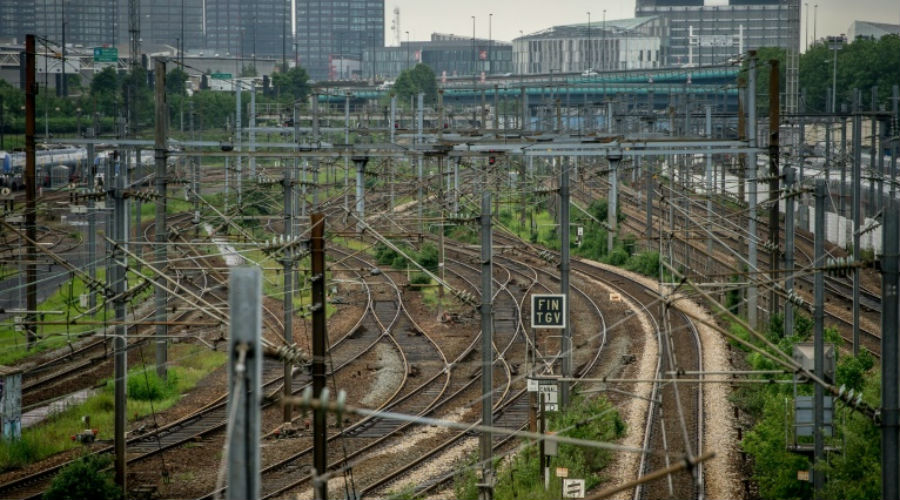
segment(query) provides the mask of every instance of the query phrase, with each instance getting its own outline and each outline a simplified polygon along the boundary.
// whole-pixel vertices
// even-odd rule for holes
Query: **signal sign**
[[[566,297],[562,294],[533,294],[531,298],[531,328],[564,329],[566,326]]]

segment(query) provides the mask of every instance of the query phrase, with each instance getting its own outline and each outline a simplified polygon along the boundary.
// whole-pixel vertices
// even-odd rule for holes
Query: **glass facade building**
[[[296,54],[298,64],[305,68],[313,80],[337,79],[341,76],[336,73],[340,67],[357,67],[367,49],[384,47],[384,0],[296,0]],[[335,61],[352,61],[356,64],[339,64]]]
[[[402,71],[421,62],[431,68],[439,78],[444,74],[448,77],[478,75],[483,72],[487,75],[509,73],[513,71],[513,58],[511,43],[484,39],[477,39],[441,34],[433,34],[430,41],[420,41],[402,42],[400,47],[383,47],[364,51],[362,74],[364,78],[387,79],[396,78]]]
[[[800,0],[730,0],[727,5],[703,5],[703,0],[636,0],[636,16],[660,16],[668,20],[668,66],[721,64],[735,57],[742,51],[763,47],[781,47],[787,49],[799,50],[800,31]]]

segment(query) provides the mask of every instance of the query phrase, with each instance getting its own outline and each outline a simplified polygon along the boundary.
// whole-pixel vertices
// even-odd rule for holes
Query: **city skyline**
[[[537,0],[493,0],[489,2],[473,0],[457,0],[449,14],[444,6],[433,0],[386,0],[385,5],[385,34],[388,45],[392,44],[393,34],[390,30],[394,7],[399,7],[401,12],[401,37],[405,42],[407,30],[412,40],[425,40],[434,32],[471,36],[472,30],[472,15],[476,16],[475,29],[478,38],[489,38],[489,13],[491,20],[491,37],[496,40],[510,41],[520,36],[520,32],[527,34],[554,26],[588,21],[587,12],[591,11],[591,23],[601,24],[604,8],[607,20],[634,18],[635,0],[623,1],[569,0],[555,4],[550,9],[538,7],[544,2]],[[853,3],[840,0],[819,0],[809,2],[801,1],[801,50],[805,47],[807,12],[806,4],[809,5],[809,37],[811,42],[814,29],[814,5],[818,4],[816,36],[820,37],[845,33],[854,20],[869,21],[893,24],[900,24],[900,5],[894,0],[861,0]],[[726,5],[728,0],[707,0],[706,5]]]

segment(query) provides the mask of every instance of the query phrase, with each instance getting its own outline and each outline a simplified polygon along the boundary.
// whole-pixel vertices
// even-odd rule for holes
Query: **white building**
[[[877,40],[886,35],[891,34],[900,34],[900,25],[855,20],[848,29],[848,40],[851,42],[859,38],[865,38]]]
[[[572,73],[593,70],[649,69],[662,66],[666,56],[664,43],[666,31],[664,18],[654,16],[620,20],[616,20],[557,26],[521,37],[513,40],[513,58],[516,72],[522,74]]]

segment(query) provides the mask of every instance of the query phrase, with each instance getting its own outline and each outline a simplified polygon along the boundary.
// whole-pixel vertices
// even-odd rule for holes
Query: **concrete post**
[[[758,289],[756,284],[758,268],[757,199],[757,156],[754,150],[757,146],[756,109],[757,63],[756,51],[750,51],[749,74],[747,92],[747,109],[748,117],[746,127],[749,147],[751,151],[747,153],[747,164],[746,168],[749,198],[748,215],[748,256],[750,277],[747,292],[747,313],[749,326],[754,329],[758,329]]]
[[[228,379],[229,386],[228,412],[233,418],[228,424],[232,427],[228,444],[227,500],[260,498],[260,454],[259,439],[261,427],[260,409],[262,394],[262,351],[260,343],[262,324],[262,279],[259,268],[241,267],[232,269],[229,286],[229,306],[231,314]]]
[[[795,182],[795,168],[789,167],[784,170],[785,176],[785,191],[787,195],[785,198],[785,242],[784,269],[786,273],[785,288],[788,293],[793,292],[794,280],[793,276],[795,272],[794,266],[795,228],[794,216],[795,197],[790,195],[790,191],[794,188]],[[784,308],[784,320],[785,336],[789,337],[793,336],[794,320],[794,316],[793,305],[790,300],[786,300]]]
[[[492,301],[493,297],[492,284],[492,232],[491,209],[491,193],[486,190],[482,192],[481,217],[481,287],[482,371],[481,424],[487,428],[493,425],[493,320]],[[479,487],[479,500],[490,500],[493,496],[493,473],[492,432],[486,431],[480,434],[480,456],[482,476]]]
[[[566,325],[562,332],[561,344],[562,360],[562,377],[567,379],[572,377],[573,365],[572,338],[571,322],[569,320],[569,299],[570,285],[569,280],[570,262],[570,184],[568,158],[564,157],[561,162],[559,197],[559,227],[561,247],[559,268],[560,272],[560,291],[565,297],[565,309],[563,313],[566,319]],[[570,400],[570,385],[568,381],[560,381],[560,406],[563,410],[568,407]]]
[[[853,166],[852,194],[853,226],[853,260],[857,263],[860,259],[860,231],[862,226],[861,177],[862,160],[861,155],[862,146],[861,141],[862,130],[861,99],[860,91],[855,88],[853,106]],[[859,267],[853,267],[852,314],[853,354],[857,356],[859,348],[859,340],[860,306],[859,302],[861,277]]]
[[[165,88],[166,66],[164,61],[157,59],[155,63],[155,137],[154,152],[156,172],[155,176],[156,190],[159,197],[156,201],[155,226],[155,241],[154,258],[159,269],[166,270],[168,233],[167,224],[167,155],[168,109]],[[165,381],[167,375],[167,341],[168,329],[165,323],[167,319],[167,306],[168,294],[161,282],[155,289],[156,325],[156,343],[155,350],[157,375]]]
[[[882,360],[882,434],[881,449],[882,481],[882,498],[900,498],[900,408],[900,366],[898,366],[898,315],[898,288],[900,284],[900,219],[900,208],[894,199],[890,197],[885,206],[882,234],[883,242],[881,261],[882,285],[882,342],[881,346]]]
[[[818,179],[815,186],[815,208],[814,267],[819,269],[815,271],[814,282],[814,373],[820,380],[824,380],[824,272],[820,269],[825,263],[825,216],[827,192],[827,184],[825,180]],[[824,439],[824,387],[816,382],[814,390],[814,465],[825,464]],[[824,471],[813,469],[814,497],[818,500],[822,499],[823,490],[825,482]]]

